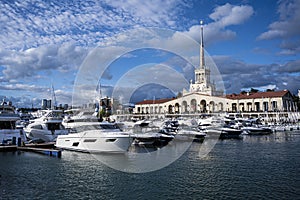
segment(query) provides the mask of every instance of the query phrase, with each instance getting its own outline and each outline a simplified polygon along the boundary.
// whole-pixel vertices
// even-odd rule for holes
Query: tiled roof
[[[150,100],[146,100],[136,103],[136,105],[151,104],[159,104],[164,103],[175,99],[173,98],[169,98],[165,99],[159,99],[155,100],[157,99]]]
[[[251,99],[264,98],[281,97],[285,96],[285,95],[290,92],[287,90],[284,90],[280,91],[272,91],[264,92],[248,93],[232,94],[226,95],[226,98],[233,99]]]

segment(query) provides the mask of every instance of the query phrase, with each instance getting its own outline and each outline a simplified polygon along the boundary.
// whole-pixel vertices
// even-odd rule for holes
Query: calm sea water
[[[240,140],[219,140],[207,157],[199,158],[198,153],[200,144],[194,143],[187,152],[172,164],[158,171],[138,174],[126,173],[109,168],[88,154],[64,151],[61,159],[46,156],[32,153],[0,153],[0,199],[300,199],[300,132],[275,133],[269,136],[246,136]]]

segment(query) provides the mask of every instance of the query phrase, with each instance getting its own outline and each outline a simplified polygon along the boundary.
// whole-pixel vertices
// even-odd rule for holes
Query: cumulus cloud
[[[282,39],[282,42],[280,46],[283,50],[278,54],[288,55],[292,55],[300,52],[299,46],[300,42],[300,36],[299,38],[300,32],[299,24],[300,18],[300,1],[294,0],[283,0],[279,1],[278,10],[279,19],[271,23],[268,28],[268,31],[264,32],[257,37],[258,40]]]
[[[7,50],[0,50],[0,65],[4,66],[3,74],[5,79],[16,79],[28,77],[33,77],[42,71],[49,70],[58,70],[62,72],[67,72],[71,70],[76,70],[83,60],[87,52],[86,48],[76,46],[72,43],[65,43],[61,45],[56,45],[40,46],[36,48],[31,48],[23,51]]]
[[[216,22],[214,23],[217,23],[224,27],[231,25],[237,25],[241,24],[249,18],[253,13],[253,9],[252,7],[247,5],[235,6],[228,3],[224,4],[226,5],[216,7],[213,13],[212,13],[208,16]]]
[[[222,76],[227,94],[234,93],[238,93],[241,89],[250,88],[255,88],[263,90],[270,88],[279,90],[288,89],[295,93],[300,83],[300,79],[298,75],[300,72],[299,61],[291,61],[286,63],[282,65],[276,64],[268,64],[264,65],[254,64],[248,64],[243,61],[235,59],[229,56],[212,56],[217,65],[219,69]]]
[[[221,6],[217,6],[214,10],[209,16],[214,22],[204,25],[205,44],[207,44],[218,41],[232,39],[236,36],[236,32],[233,31],[229,29],[228,30],[228,26],[237,25],[243,24],[253,15],[254,11],[252,7],[248,5],[235,6],[228,3]],[[200,35],[199,31],[200,29],[200,25],[193,25],[186,33],[198,41],[200,40]]]

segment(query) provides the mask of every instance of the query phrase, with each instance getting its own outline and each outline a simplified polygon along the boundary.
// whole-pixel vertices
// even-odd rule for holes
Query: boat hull
[[[69,150],[82,152],[95,153],[101,153],[105,152],[112,153],[120,153],[128,151],[128,150],[132,143],[132,138],[128,135],[123,134],[125,135],[120,134],[116,135],[112,134],[103,134],[99,133],[96,135],[92,133],[86,133],[78,134],[74,133],[76,134],[62,135],[61,135],[57,137],[55,146],[59,148]]]
[[[224,139],[237,138],[237,139],[241,137],[242,130],[235,129],[229,128],[222,128],[221,130],[220,139]]]
[[[272,129],[268,128],[258,127],[260,128],[252,127],[244,127],[246,128],[242,128],[244,134],[251,135],[267,135],[272,133],[273,132]]]

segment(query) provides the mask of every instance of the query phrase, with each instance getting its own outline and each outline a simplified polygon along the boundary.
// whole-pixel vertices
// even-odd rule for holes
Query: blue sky
[[[166,1],[156,0],[148,1],[128,0],[112,1],[108,0],[98,1],[75,0],[71,1],[50,1],[2,0],[0,6],[0,97],[5,96],[19,107],[33,104],[38,107],[42,98],[50,98],[50,86],[54,85],[58,103],[71,103],[74,83],[83,62],[95,47],[104,47],[108,52],[112,52],[110,48],[118,46],[120,41],[125,41],[128,37],[137,43],[145,37],[145,33],[137,30],[145,28],[150,29],[154,28],[170,30],[167,43],[159,34],[155,35],[155,41],[161,47],[176,45],[176,48],[189,49],[178,34],[184,34],[199,42],[200,20],[204,20],[205,49],[214,61],[222,77],[226,93],[238,93],[243,89],[255,88],[263,90],[268,88],[277,90],[288,89],[295,94],[300,87],[300,2],[291,0],[237,1],[227,1],[195,0],[191,1],[173,0]],[[116,82],[131,69],[137,66],[151,63],[168,65],[182,73],[187,80],[193,77],[193,69],[177,57],[172,57],[172,52],[159,51],[155,49],[133,51],[115,60],[100,79],[102,86],[103,93],[109,95]],[[185,53],[189,60],[200,60],[197,56],[199,52],[193,54]],[[149,95],[158,97],[162,94],[161,89],[158,93],[154,91]],[[179,65],[185,66],[178,70]],[[170,73],[163,76],[171,77]]]

